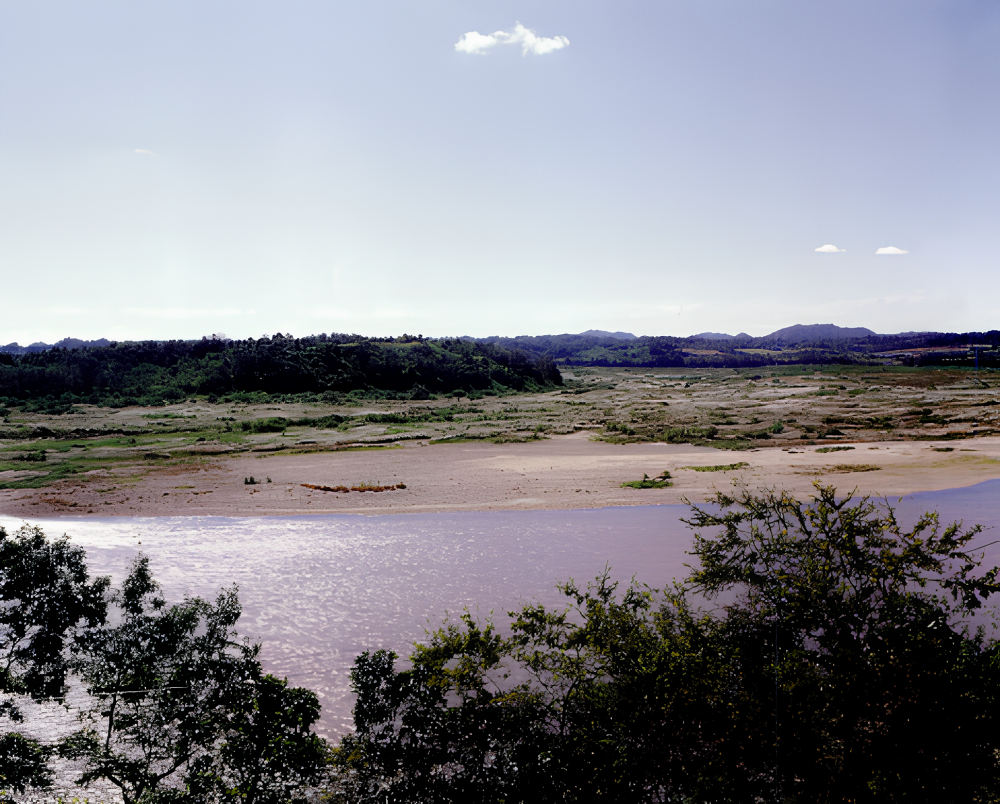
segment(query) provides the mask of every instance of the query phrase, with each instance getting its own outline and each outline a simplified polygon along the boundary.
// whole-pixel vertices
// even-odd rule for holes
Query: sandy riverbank
[[[906,442],[856,443],[852,449],[819,453],[816,447],[765,448],[742,452],[661,443],[616,445],[592,440],[583,432],[529,443],[497,445],[479,442],[428,446],[418,441],[390,449],[287,455],[240,455],[198,467],[178,467],[119,482],[65,484],[50,489],[0,491],[0,513],[17,516],[165,516],[188,515],[261,516],[330,513],[401,513],[470,510],[566,509],[682,502],[683,497],[702,501],[714,488],[727,489],[736,477],[750,484],[780,487],[806,495],[817,478],[846,490],[856,487],[863,492],[897,496],[915,492],[961,487],[1000,476],[1000,437],[991,437],[949,442]],[[673,474],[673,486],[664,490],[620,488],[623,482],[657,475],[666,469]],[[305,488],[302,484],[357,487],[363,483],[407,486],[395,491],[335,493]],[[733,471],[700,472],[682,467],[742,463],[748,465]],[[260,485],[245,485],[244,479],[252,475]]]

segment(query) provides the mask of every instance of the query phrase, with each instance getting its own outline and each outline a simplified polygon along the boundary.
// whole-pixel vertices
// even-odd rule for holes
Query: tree
[[[96,704],[87,715],[89,725],[61,743],[63,755],[86,760],[82,785],[103,777],[119,787],[125,804],[177,801],[203,802],[233,800],[261,803],[292,801],[304,783],[316,777],[323,762],[322,740],[308,733],[320,711],[314,695],[262,674],[258,659],[259,647],[239,640],[234,627],[241,612],[235,588],[222,592],[213,604],[196,597],[168,607],[150,573],[146,557],[136,561],[121,588],[112,597],[120,621],[91,635],[77,668]]]
[[[933,513],[905,529],[888,503],[839,497],[832,487],[820,487],[807,503],[772,491],[718,494],[711,508],[694,506],[688,524],[697,531],[693,553],[701,560],[685,583],[661,592],[631,584],[621,595],[604,574],[584,590],[571,581],[561,587],[570,604],[554,611],[533,604],[511,613],[508,636],[467,616],[434,632],[410,656],[411,669],[396,670],[392,653],[362,654],[353,671],[356,733],[343,738],[335,754],[339,800],[355,802],[722,802],[772,801],[792,802],[995,801],[1000,793],[996,770],[1000,650],[973,621],[997,586],[997,569],[984,570],[973,546],[979,528],[942,527]],[[725,595],[726,605],[706,614],[690,604],[691,590],[708,599]]]
[[[316,694],[307,689],[289,687],[286,680],[266,675],[255,677],[251,695],[244,697],[211,763],[201,777],[206,783],[201,801],[238,801],[244,804],[279,804],[301,800],[302,791],[319,782],[328,763],[329,745],[310,730],[320,716],[320,706]]]
[[[653,591],[633,585],[620,595],[605,573],[584,591],[571,582],[560,587],[571,603],[561,610],[531,605],[512,613],[511,636],[501,637],[491,623],[481,627],[469,615],[431,634],[427,644],[414,648],[410,670],[395,671],[393,653],[362,654],[351,677],[358,698],[355,713],[356,733],[344,738],[335,753],[342,802],[480,802],[621,802],[666,801],[699,789],[698,773],[716,760],[711,743],[721,719],[713,713],[720,684],[718,660],[703,644],[715,626],[708,620],[695,616],[679,593],[670,593],[657,611]]]
[[[888,502],[838,497],[835,487],[817,485],[817,493],[806,504],[785,493],[739,489],[732,495],[717,493],[713,509],[695,507],[688,524],[697,530],[694,552],[702,566],[691,574],[692,587],[710,596],[736,591],[738,598],[726,608],[730,638],[758,650],[742,650],[745,692],[767,703],[767,686],[776,688],[773,732],[738,717],[735,732],[755,736],[756,751],[743,753],[741,760],[770,776],[783,797],[793,801],[894,801],[899,800],[970,801],[996,794],[998,647],[971,621],[998,587],[996,567],[985,571],[972,543],[982,529],[955,523],[942,528],[936,513],[923,514],[912,528],[903,527]],[[758,646],[770,643],[772,657],[762,656]],[[769,664],[774,684],[764,685]]]
[[[21,719],[15,696],[27,695],[39,700],[64,695],[71,650],[77,637],[103,623],[106,613],[105,591],[110,583],[106,577],[90,581],[82,548],[71,545],[66,537],[50,541],[40,528],[25,526],[11,535],[0,527],[0,695],[0,714],[6,714],[16,721]],[[44,747],[16,732],[0,734],[0,787],[21,790],[26,786],[45,786],[49,777],[47,769],[48,752]]]
[[[28,787],[45,788],[51,784],[51,772],[48,765],[50,751],[37,741],[16,732],[0,733],[0,802],[10,800],[6,797],[10,789],[21,793]]]
[[[50,541],[40,528],[25,526],[11,536],[0,527],[0,683],[0,692],[26,694],[37,698],[58,697],[65,692],[70,642],[84,630],[103,624],[107,611],[105,593],[109,585],[108,578],[89,579],[84,549],[70,544],[68,537]]]

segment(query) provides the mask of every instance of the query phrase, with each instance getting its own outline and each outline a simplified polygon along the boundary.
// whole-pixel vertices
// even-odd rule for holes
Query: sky
[[[0,343],[78,338],[195,338],[222,331],[231,337],[332,332],[477,336],[577,332],[591,328],[679,336],[711,331],[760,335],[795,323],[832,323],[884,332],[998,329],[1000,199],[1000,4],[987,0],[536,0],[513,2],[438,0],[142,0],[0,1]]]

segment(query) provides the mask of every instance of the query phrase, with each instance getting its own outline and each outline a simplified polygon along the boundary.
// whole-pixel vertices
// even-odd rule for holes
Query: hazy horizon
[[[664,337],[689,338],[705,335],[721,335],[727,337],[737,337],[744,334],[752,338],[762,338],[796,326],[831,326],[827,324],[812,324],[808,325],[796,324],[766,333],[756,334],[741,332],[728,333],[717,331],[705,331],[680,335],[667,335],[663,333],[636,333],[620,331],[612,332],[592,329],[575,333],[520,333],[510,336],[492,334],[486,335],[454,334],[396,333],[384,332],[366,337],[399,337],[405,335],[418,336],[429,339],[469,338],[482,340],[493,337],[556,337],[570,335],[602,334],[607,336],[628,335],[638,338],[647,337]],[[247,338],[269,338],[279,335],[289,335],[298,338],[321,335],[346,334],[363,334],[331,331],[326,333],[312,332],[261,333],[258,337],[252,335],[235,338],[224,332],[209,333],[193,338],[178,338],[172,340],[198,340],[204,337],[225,340],[243,340]],[[52,341],[37,341],[30,343],[9,342],[5,344],[0,343],[0,347],[15,345],[27,347],[42,343],[48,346],[53,346],[65,340],[77,340],[89,343],[104,340],[112,342],[116,339],[102,338],[84,339],[73,336],[68,336]],[[872,332],[878,336],[892,336],[915,335],[930,331],[918,331],[910,330],[896,333],[880,332]],[[157,341],[171,340],[171,338],[126,338],[117,339],[126,342],[136,342],[144,340]]]
[[[995,329],[997,184],[1000,177],[1000,6],[970,0],[707,2],[411,2],[341,3],[214,0],[133,2],[0,1],[0,277],[6,301],[0,343],[92,339],[196,338],[220,330],[237,339],[280,332],[524,334],[603,330],[685,336],[705,331],[768,333],[800,321],[829,321],[886,332]]]

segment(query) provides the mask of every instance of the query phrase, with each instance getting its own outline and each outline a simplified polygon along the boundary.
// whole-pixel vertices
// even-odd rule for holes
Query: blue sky
[[[731,0],[452,2],[448,0],[67,2],[0,2],[0,342],[77,337],[152,338],[346,331],[367,334],[537,334],[598,328],[680,336],[706,330],[761,334],[795,323],[830,322],[882,331],[996,329],[1000,148],[1000,5],[992,2],[773,1]],[[470,32],[501,35],[481,54],[455,48]],[[538,36],[526,51],[518,23]],[[908,254],[875,255],[890,245]],[[844,251],[816,253],[826,243]]]

